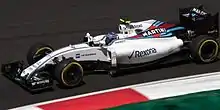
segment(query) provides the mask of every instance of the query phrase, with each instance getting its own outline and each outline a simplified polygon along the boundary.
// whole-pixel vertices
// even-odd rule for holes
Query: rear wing
[[[179,11],[179,16],[180,24],[186,28],[187,30],[191,30],[195,32],[196,34],[197,35],[206,34],[217,37],[219,36],[219,12],[213,13],[211,13],[205,10],[203,6],[204,5],[199,5],[201,6],[194,7],[180,8]]]

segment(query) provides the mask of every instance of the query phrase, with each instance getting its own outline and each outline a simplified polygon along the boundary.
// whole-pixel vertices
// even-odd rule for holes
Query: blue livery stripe
[[[164,34],[161,36],[167,37],[168,36],[172,36],[174,34],[170,33],[166,33],[168,34]]]
[[[157,21],[153,23],[153,26],[155,26],[161,22],[159,21]]]
[[[198,16],[197,15],[193,13],[192,14],[191,13],[192,17]]]
[[[169,33],[165,32],[163,33],[161,33],[161,35],[165,35]]]
[[[174,28],[168,29],[167,32],[169,32],[179,30],[186,29],[183,27],[176,27]]]
[[[163,24],[165,22],[161,22],[157,24],[156,27],[157,27]]]

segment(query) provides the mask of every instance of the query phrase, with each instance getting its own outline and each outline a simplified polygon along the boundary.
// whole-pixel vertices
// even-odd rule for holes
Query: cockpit
[[[119,35],[114,32],[110,32],[104,35],[98,36],[96,36],[96,38],[98,37],[98,39],[96,39],[92,36],[91,36],[88,32],[84,38],[85,40],[83,41],[87,42],[90,46],[98,46],[111,45],[115,40],[119,39]]]
[[[108,45],[112,42],[117,39],[119,39],[119,37],[116,33],[112,32],[111,32],[105,35],[105,44]]]

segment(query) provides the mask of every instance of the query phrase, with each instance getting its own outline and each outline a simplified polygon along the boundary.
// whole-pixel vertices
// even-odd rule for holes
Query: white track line
[[[38,106],[47,104],[56,102],[63,101],[76,98],[84,97],[86,96],[98,94],[108,92],[114,91],[122,89],[133,88],[135,88],[143,86],[153,85],[157,84],[170,82],[183,80],[195,78],[201,77],[205,77],[209,76],[218,75],[220,74],[220,72],[215,72],[211,73],[207,73],[198,75],[184,76],[186,77],[175,78],[163,80],[151,82],[146,83],[136,84],[128,86],[121,87],[105,90],[100,91],[96,92],[89,93],[80,95],[67,97],[65,98],[57,99],[49,101],[42,102],[34,104],[28,105],[21,107],[17,107],[16,109],[22,108],[25,107],[25,108],[28,107]],[[13,110],[15,109],[10,109]]]

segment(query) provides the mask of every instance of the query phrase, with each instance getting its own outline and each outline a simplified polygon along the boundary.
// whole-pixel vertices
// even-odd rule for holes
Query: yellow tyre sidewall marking
[[[204,44],[208,42],[212,42],[216,45],[216,49],[214,50],[216,50],[214,55],[212,57],[213,59],[216,55],[217,57],[219,46],[217,42],[213,40],[206,40],[200,45],[198,54],[201,60],[205,62],[206,60],[203,59],[201,55],[201,50]]]
[[[72,65],[76,65],[80,67],[81,72],[83,73],[83,69],[81,65],[80,64],[76,62],[71,62],[73,63],[70,63],[62,70],[61,75],[61,79],[63,83],[67,86],[71,86],[68,84],[67,83],[64,79],[64,75],[65,71],[69,69]]]
[[[43,50],[47,49],[53,51],[51,48],[47,47],[43,47],[39,49],[38,49],[36,53],[34,54],[37,54]]]

